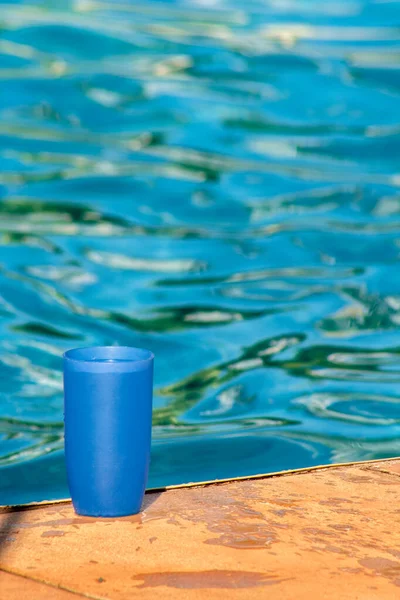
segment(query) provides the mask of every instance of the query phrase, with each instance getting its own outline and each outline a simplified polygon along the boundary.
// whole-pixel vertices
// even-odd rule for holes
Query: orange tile
[[[96,519],[77,517],[69,503],[44,506],[28,510],[0,514],[0,525],[7,533],[0,562],[7,570],[34,577],[95,598],[157,600],[171,599],[194,600],[205,597],[209,600],[238,600],[265,598],[307,600],[311,598],[391,600],[400,594],[400,528],[398,522],[400,486],[393,475],[363,465],[328,469],[255,480],[241,481],[147,494],[143,512],[137,516],[118,519]]]

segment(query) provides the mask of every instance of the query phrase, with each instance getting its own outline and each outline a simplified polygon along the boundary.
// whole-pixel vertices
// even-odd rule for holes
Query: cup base
[[[108,509],[104,510],[100,509],[87,509],[77,506],[73,502],[73,505],[75,512],[78,516],[82,516],[96,518],[117,518],[130,516],[134,516],[140,513],[141,505],[139,508],[127,509],[118,509],[112,510]]]

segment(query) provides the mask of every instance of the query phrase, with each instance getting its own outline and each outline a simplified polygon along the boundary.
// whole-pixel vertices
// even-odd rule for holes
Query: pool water
[[[400,3],[390,0],[176,0],[162,2],[85,0],[1,3],[0,73],[0,505],[68,496],[63,462],[62,353],[70,347],[119,344],[150,348],[156,355],[153,453],[149,486],[155,486],[254,474],[327,463],[379,458],[400,455],[400,190]]]

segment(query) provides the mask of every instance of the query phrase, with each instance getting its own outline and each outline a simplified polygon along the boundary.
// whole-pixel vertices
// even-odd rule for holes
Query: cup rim
[[[154,355],[150,350],[142,348],[130,346],[88,346],[70,349],[63,353],[63,359],[77,366],[80,365],[94,366],[118,365],[143,366],[154,359]],[[115,361],[112,361],[112,358],[119,358]],[[109,363],[107,359],[110,359]]]

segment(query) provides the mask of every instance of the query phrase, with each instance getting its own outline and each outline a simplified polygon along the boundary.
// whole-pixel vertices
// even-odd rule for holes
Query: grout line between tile
[[[400,477],[400,473],[397,473],[384,468],[378,467],[371,467],[367,466],[362,470],[373,472],[384,473],[395,477],[398,478]]]
[[[91,600],[104,600],[104,598],[87,593],[77,591],[73,589],[66,586],[60,585],[55,584],[46,580],[39,578],[33,577],[29,575],[0,566],[0,571],[32,581],[36,583],[47,585],[49,587],[62,590],[83,598],[88,598]]]

